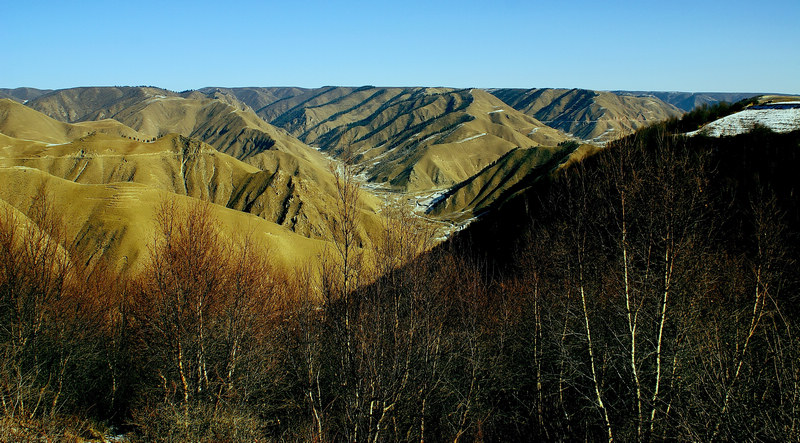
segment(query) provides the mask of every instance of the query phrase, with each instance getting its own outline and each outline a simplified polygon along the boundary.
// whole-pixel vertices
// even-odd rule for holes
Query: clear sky
[[[4,47],[0,71],[0,87],[10,88],[24,86],[49,89],[79,86],[152,85],[178,91],[209,86],[313,86],[334,85],[489,87],[572,87],[605,90],[636,90],[800,93],[800,0],[733,0],[547,1],[490,0],[369,2],[353,1],[112,1],[51,2],[2,0],[0,11],[0,40]]]

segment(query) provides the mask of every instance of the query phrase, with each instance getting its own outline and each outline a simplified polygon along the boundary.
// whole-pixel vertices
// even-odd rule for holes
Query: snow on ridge
[[[724,117],[707,124],[699,130],[687,133],[688,136],[693,136],[697,134],[702,134],[714,137],[731,136],[745,133],[751,130],[757,124],[764,126],[775,132],[783,133],[795,130],[800,129],[800,109],[796,108],[784,109],[777,109],[773,108],[763,109],[759,108],[755,109],[749,108],[744,110]]]
[[[431,135],[420,141],[420,143],[423,143],[440,135],[441,133],[442,132],[438,132]]]
[[[485,131],[484,133],[478,134],[474,136],[468,137],[456,142],[457,143],[462,143],[475,139],[476,139],[484,136],[488,134]]]

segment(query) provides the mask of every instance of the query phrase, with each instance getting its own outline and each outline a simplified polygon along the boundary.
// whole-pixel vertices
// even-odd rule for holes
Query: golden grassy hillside
[[[0,141],[9,140],[7,147],[0,152],[0,167],[22,166],[34,168],[63,179],[84,184],[103,184],[123,182],[136,183],[174,194],[193,197],[243,212],[250,213],[311,238],[330,239],[336,218],[336,181],[331,172],[284,153],[272,152],[259,169],[217,151],[207,144],[175,134],[170,134],[149,144],[101,134],[96,134],[77,139],[72,142],[53,146],[3,137]],[[362,200],[362,211],[367,227],[377,225],[376,209],[379,205],[374,197],[364,193]]]
[[[152,235],[152,216],[162,201],[190,202],[199,200],[211,202],[219,216],[231,220],[228,227],[238,230],[235,220],[256,220],[257,229],[270,233],[269,244],[281,250],[287,265],[292,257],[308,258],[314,256],[335,237],[333,231],[339,222],[336,181],[328,160],[315,151],[296,142],[307,154],[305,158],[292,154],[292,150],[266,150],[256,158],[258,167],[245,163],[218,151],[206,143],[177,134],[168,134],[152,141],[145,142],[117,135],[121,129],[133,130],[114,120],[71,124],[57,121],[30,108],[9,100],[0,101],[0,167],[3,172],[2,199],[23,210],[34,192],[33,184],[46,182],[59,206],[57,210],[68,218],[76,248],[84,252],[98,251],[115,261],[127,256],[132,262],[145,252]],[[377,210],[381,205],[377,198],[364,191],[359,202],[358,243],[366,247],[382,226]],[[191,102],[209,102],[210,111],[221,109],[230,111],[230,106],[213,100],[176,98],[174,102],[190,107]],[[270,126],[255,117],[254,125]],[[140,140],[151,135],[133,132]],[[146,112],[132,115],[158,115]]]
[[[178,95],[153,88],[79,88],[51,93],[30,102],[33,108],[40,109],[56,118],[88,118],[111,117],[139,131],[147,137],[157,137],[172,132],[204,141],[218,150],[258,167],[268,169],[277,163],[295,161],[273,152],[282,152],[307,163],[304,169],[327,168],[327,159],[306,144],[317,146],[341,159],[346,149],[368,178],[390,188],[413,191],[446,188],[468,178],[513,148],[555,144],[567,138],[563,133],[548,127],[535,119],[518,112],[483,90],[457,90],[442,88],[350,88],[328,87],[315,90],[284,88],[269,89],[247,88],[229,90],[210,88]],[[270,102],[256,113],[239,96],[256,105]]]
[[[224,88],[209,87],[200,89],[197,91],[204,94],[209,98],[219,98],[224,95],[231,96],[257,111],[271,104],[281,100],[285,100],[304,93],[309,89],[294,87],[254,87]]]
[[[619,95],[609,92],[578,89],[501,89],[491,90],[492,94],[525,114],[535,117],[549,126],[562,130],[584,140],[595,142],[606,142],[632,133],[639,128],[672,117],[676,117],[682,114],[681,110],[652,96]]]
[[[153,87],[80,87],[78,88],[60,89],[38,97],[29,101],[28,106],[57,120],[70,123],[114,118],[115,114],[128,107],[150,97],[159,96],[178,96],[175,92]]]
[[[144,139],[144,135],[117,121],[108,119],[97,121],[84,122],[77,124],[70,124],[58,121],[17,102],[9,99],[0,99],[0,133],[17,139],[37,141],[45,143],[64,143],[94,132],[114,135],[122,137],[131,137]]]
[[[17,88],[0,88],[0,98],[9,98],[24,104],[26,102],[53,91],[51,90],[44,90],[35,88],[23,87]]]
[[[247,106],[231,95],[219,94],[217,98],[210,98],[196,90],[182,95],[172,92],[155,88],[136,87],[132,88],[78,88],[55,91],[30,102],[29,106],[59,120],[68,121],[112,118],[141,132],[145,138],[156,138],[169,133],[176,133],[206,142],[220,151],[247,162],[258,165],[262,162],[258,155],[267,150],[277,150],[297,156],[319,166],[326,165],[324,158],[317,152],[283,131],[269,124],[260,118]]]
[[[63,217],[68,242],[85,260],[95,255],[101,255],[125,269],[136,270],[144,263],[148,255],[148,246],[152,244],[156,237],[155,215],[164,201],[173,201],[180,207],[187,207],[197,200],[137,183],[87,184],[76,183],[56,177],[39,170],[25,167],[0,167],[0,198],[23,214],[30,210],[32,199],[37,193],[40,186],[44,186],[56,213]],[[256,216],[212,204],[212,214],[219,222],[223,232],[252,233],[254,239],[267,247],[279,264],[290,268],[313,259],[325,246],[325,242],[306,238]]]

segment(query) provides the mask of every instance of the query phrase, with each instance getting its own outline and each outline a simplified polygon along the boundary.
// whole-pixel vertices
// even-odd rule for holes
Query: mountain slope
[[[36,110],[58,120],[69,123],[91,120],[97,120],[111,118],[118,112],[134,104],[151,97],[162,96],[178,96],[174,92],[159,88],[149,87],[81,87],[56,90],[29,101],[27,105]]]
[[[619,95],[609,92],[574,89],[494,89],[489,92],[518,110],[536,118],[548,125],[574,135],[581,139],[596,142],[604,142],[633,133],[638,128],[672,117],[682,115],[680,110],[653,97],[640,97],[628,95]]]
[[[347,157],[361,168],[367,180],[392,189],[415,191],[445,188],[465,180],[513,148],[556,144],[567,139],[566,135],[514,110],[504,103],[482,90],[456,90],[444,88],[343,88],[329,87],[310,91],[272,104],[257,111],[259,115],[305,142],[341,158]]]
[[[302,94],[309,90],[305,88],[289,87],[254,87],[228,88],[206,87],[197,91],[204,94],[209,98],[218,98],[224,95],[233,97],[255,110],[258,110],[278,101],[287,99]]]
[[[261,152],[268,150],[278,150],[298,156],[319,166],[325,164],[323,157],[294,138],[261,120],[246,106],[235,100],[226,102],[218,99],[210,99],[198,92],[186,94],[189,98],[185,98],[169,91],[153,88],[138,87],[134,88],[79,88],[56,91],[31,102],[29,106],[61,121],[92,120],[103,118],[113,118],[143,133],[148,137],[158,137],[168,133],[176,133],[201,140],[239,159],[257,164],[260,160],[256,158]]]
[[[454,187],[431,204],[427,212],[431,215],[457,221],[461,221],[481,214],[530,186],[538,180],[545,178],[558,169],[574,161],[578,161],[589,152],[598,149],[591,145],[579,145],[575,143],[568,143],[553,147],[516,148],[485,168],[477,174]]]
[[[197,200],[137,183],[81,184],[58,178],[39,170],[23,167],[0,167],[0,199],[26,215],[30,209],[31,199],[43,185],[53,205],[53,210],[63,218],[69,244],[83,257],[103,256],[121,268],[132,271],[137,270],[147,259],[149,252],[148,246],[155,240],[155,216],[164,201],[173,201],[180,207],[187,207]],[[273,258],[285,269],[290,269],[313,259],[326,246],[324,242],[303,237],[275,224],[249,214],[215,205],[211,205],[212,214],[223,232],[250,232],[255,240],[268,248]]]
[[[4,88],[0,88],[0,98],[7,98],[23,103],[48,93],[53,90],[44,90],[33,88],[21,87],[12,89]]]
[[[336,221],[335,206],[336,185],[331,172],[312,168],[293,157],[278,153],[271,164],[263,169],[256,168],[217,151],[208,145],[176,134],[167,135],[152,143],[145,143],[99,134],[81,138],[69,143],[52,146],[36,143],[16,143],[16,147],[0,150],[0,166],[35,168],[60,178],[83,184],[136,183],[175,194],[193,197],[243,212],[251,213],[311,238],[331,239]],[[378,222],[374,211],[378,203],[368,195],[364,195],[361,212],[367,226],[376,226]]]
[[[84,122],[77,124],[70,124],[55,120],[26,106],[9,99],[0,99],[0,132],[10,137],[49,143],[64,143],[94,132],[117,135],[115,136],[144,139],[144,135],[127,126],[114,120],[108,119],[97,121]]]

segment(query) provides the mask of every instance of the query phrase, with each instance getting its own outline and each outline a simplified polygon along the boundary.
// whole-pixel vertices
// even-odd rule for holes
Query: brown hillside
[[[549,126],[562,130],[584,140],[599,143],[615,139],[632,133],[639,128],[672,117],[680,116],[683,112],[675,107],[666,103],[655,97],[640,97],[629,95],[619,95],[609,92],[578,89],[545,89],[498,89],[489,91],[494,95],[523,113],[538,119]]]
[[[210,98],[197,91],[186,93],[184,97],[172,92],[155,88],[132,88],[79,88],[56,91],[31,102],[28,105],[56,119],[65,121],[92,120],[103,118],[112,118],[141,132],[147,137],[158,137],[170,133],[176,133],[201,140],[241,160],[257,164],[261,161],[256,156],[267,150],[278,150],[295,155],[319,166],[326,164],[322,156],[291,136],[260,119],[248,106],[231,96],[222,95],[218,98]]]
[[[129,127],[111,119],[73,124],[64,123],[51,118],[26,106],[9,99],[0,99],[0,133],[18,139],[29,140],[50,143],[64,143],[94,132],[110,134],[117,136],[144,139],[145,136]]]
[[[176,96],[176,93],[164,89],[149,87],[82,87],[57,90],[39,97],[28,102],[27,105],[55,119],[70,123],[91,120],[99,120],[113,117],[119,111],[150,97],[163,96]]]
[[[176,134],[165,136],[153,143],[144,143],[98,134],[56,146],[49,146],[39,143],[19,143],[0,151],[0,166],[10,167],[17,166],[35,168],[60,178],[83,184],[136,183],[175,194],[193,197],[243,212],[251,213],[308,237],[330,239],[335,222],[336,190],[335,180],[330,171],[317,168],[288,154],[276,152],[264,159],[261,170],[217,151],[208,145]],[[377,226],[375,209],[378,205],[375,199],[364,193],[362,216],[367,220],[366,226]]]
[[[76,183],[58,178],[36,169],[22,167],[0,168],[0,198],[24,214],[29,210],[31,200],[40,186],[44,185],[57,213],[63,216],[68,240],[81,257],[104,256],[122,268],[133,270],[138,269],[148,256],[148,247],[155,239],[155,215],[162,202],[169,199],[184,207],[191,204],[195,200],[137,183],[121,183],[92,185]],[[251,232],[256,240],[265,245],[278,263],[288,269],[313,259],[325,246],[325,242],[305,238],[275,224],[249,214],[212,205],[212,213],[220,223],[223,232]]]
[[[261,109],[271,104],[281,100],[285,100],[304,93],[308,89],[293,87],[258,87],[224,88],[208,87],[197,90],[210,98],[218,98],[224,95],[233,97],[255,110]]]

